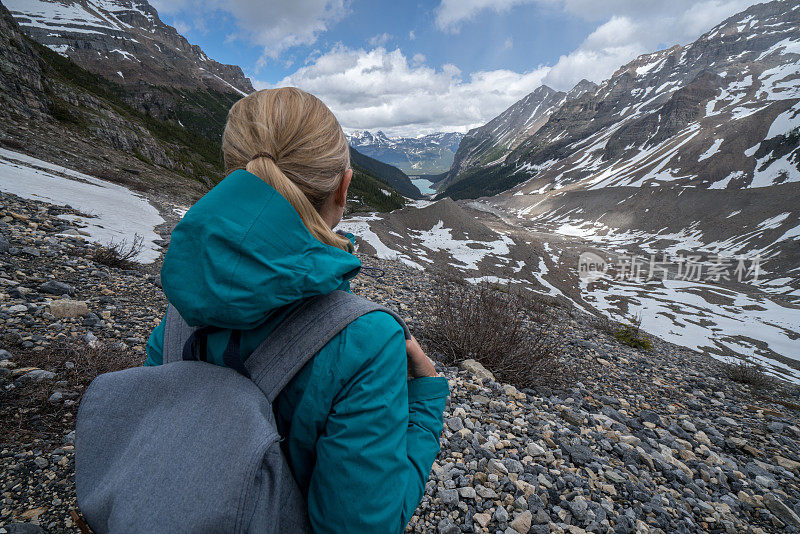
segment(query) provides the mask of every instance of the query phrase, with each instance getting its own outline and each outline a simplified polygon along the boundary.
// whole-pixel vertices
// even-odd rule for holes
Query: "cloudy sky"
[[[330,106],[346,129],[381,129],[388,134],[413,136],[438,131],[463,131],[481,125],[542,84],[565,91],[583,78],[600,82],[624,64],[643,53],[690,42],[727,17],[756,2],[748,0],[436,0],[151,0],[163,19],[218,61],[240,65],[257,89],[293,85],[314,93]]]

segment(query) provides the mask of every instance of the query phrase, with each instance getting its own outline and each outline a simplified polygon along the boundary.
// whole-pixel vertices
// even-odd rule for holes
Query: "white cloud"
[[[513,39],[512,37],[508,37],[505,41],[503,47],[504,49],[508,50],[513,48]]]
[[[415,40],[416,38],[415,32],[414,30],[410,30],[408,36],[410,41],[411,40]]]
[[[497,13],[504,12],[517,5],[532,3],[536,0],[442,0],[440,4],[435,10],[435,20],[436,26],[442,30],[452,32],[458,32],[462,22],[473,19],[480,12],[484,10],[489,9]]]
[[[177,30],[177,32],[184,36],[188,34],[191,29],[190,25],[184,22],[176,19],[173,23],[173,27]]]
[[[585,18],[591,16],[607,20],[595,29],[576,50],[561,56],[544,81],[554,89],[567,90],[583,78],[599,82],[611,76],[615,70],[643,54],[655,51],[661,45],[685,44],[691,42],[718,23],[756,2],[749,0],[708,0],[704,1],[674,0],[670,2],[611,0],[601,3],[590,0],[537,0],[546,3],[560,3],[565,12]]]
[[[257,88],[285,86],[296,86],[313,93],[329,105],[346,129],[381,129],[391,135],[415,135],[437,131],[464,131],[468,128],[482,125],[540,85],[549,68],[542,67],[523,73],[506,70],[478,71],[465,76],[456,66],[448,64],[436,69],[423,65],[424,57],[415,56],[410,62],[399,49],[388,51],[381,46],[370,50],[352,49],[340,45],[276,84],[255,83]]]
[[[376,35],[372,37],[368,40],[368,44],[372,47],[383,46],[387,44],[387,42],[391,40],[393,36],[389,34],[384,32],[384,33]]]
[[[314,44],[321,33],[325,32],[331,25],[345,16],[349,9],[349,0],[293,0],[289,2],[282,0],[201,0],[197,1],[181,0],[152,0],[153,4],[160,13],[176,13],[185,9],[190,9],[196,12],[208,12],[216,9],[232,14],[241,33],[236,35],[237,38],[263,47],[263,54],[259,62],[260,66],[267,59],[277,59],[281,53],[294,46]]]

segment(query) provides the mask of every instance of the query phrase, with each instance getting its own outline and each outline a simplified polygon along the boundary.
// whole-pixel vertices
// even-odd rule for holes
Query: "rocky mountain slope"
[[[525,390],[503,382],[474,362],[463,362],[460,368],[436,364],[448,379],[451,391],[440,448],[423,499],[405,531],[425,533],[493,532],[520,533],[798,532],[800,525],[799,391],[781,383],[764,392],[726,379],[718,363],[696,352],[654,339],[653,351],[641,352],[619,343],[588,316],[562,307],[548,307],[564,349],[562,379]],[[91,219],[70,208],[0,193],[0,516],[0,533],[79,532],[69,512],[76,508],[74,488],[74,417],[83,391],[95,374],[142,364],[146,339],[161,317],[166,305],[155,274],[159,265],[119,270],[93,261],[94,246],[80,238],[81,219]],[[383,260],[361,253],[365,265],[379,270],[381,277],[357,276],[352,291],[397,310],[423,342],[436,310],[430,307],[443,286],[442,279],[395,261]]]
[[[199,194],[204,183],[210,184],[221,168],[218,144],[175,124],[158,120],[133,108],[119,96],[119,87],[88,71],[25,36],[4,6],[0,5],[0,96],[3,104],[0,108],[0,144],[68,165],[75,169],[140,188],[152,187],[156,183],[165,188],[175,187],[174,195],[189,197]]]
[[[219,93],[225,97],[216,104],[200,109],[194,117],[206,127],[192,130],[178,120],[157,118],[130,105],[128,88],[83,68],[25,35],[9,12],[0,4],[0,127],[0,145],[110,181],[167,196],[185,205],[202,195],[204,191],[222,178],[223,172],[220,144],[217,139],[221,133],[227,108],[220,107],[223,102],[232,102],[242,96],[235,92]],[[352,186],[350,210],[387,210],[403,207],[404,201],[391,182],[397,183],[408,197],[420,194],[401,171],[365,156],[360,156],[354,166],[356,173]]]
[[[408,198],[415,199],[423,198],[420,191],[411,181],[409,177],[403,171],[396,167],[379,160],[363,154],[351,146],[350,150],[351,164],[360,168],[380,178],[385,183],[389,185],[398,192]]]
[[[227,110],[234,101],[253,91],[252,85],[238,66],[221,64],[209,58],[199,47],[192,45],[172,27],[163,23],[154,8],[145,0],[8,0],[4,2],[25,33],[38,42],[69,58],[87,70],[102,76],[123,88],[122,97],[135,108],[159,119],[175,119],[190,129],[215,140],[219,139]]]
[[[610,79],[574,98],[567,98],[534,134],[513,140],[518,145],[495,158],[495,163],[462,173],[442,194],[456,199],[495,194],[480,205],[530,230],[577,238],[602,250],[608,262],[621,255],[662,256],[673,265],[688,254],[698,254],[705,262],[718,257],[760,259],[759,279],[747,287],[785,303],[800,303],[800,210],[800,2],[783,0],[757,4],[717,25],[693,43],[647,54],[620,68]],[[730,279],[716,282],[728,286]]]
[[[551,114],[567,100],[577,98],[585,93],[594,91],[597,87],[594,83],[582,79],[569,93],[554,90],[546,86],[541,86],[503,112],[484,126],[469,131],[460,144],[453,163],[440,187],[444,187],[457,181],[470,171],[474,172],[500,163],[510,151],[514,149],[528,137],[536,133],[548,120]]]
[[[544,124],[532,133],[523,132],[508,144],[509,148],[495,157],[495,165],[460,177],[461,184],[448,192],[456,198],[497,192],[497,186],[506,188],[530,179],[528,190],[574,187],[597,189],[609,186],[659,186],[675,188],[729,189],[767,186],[799,181],[797,134],[800,92],[800,5],[795,1],[785,0],[756,5],[716,26],[693,43],[654,52],[625,65],[598,87],[566,100],[552,112]],[[533,100],[524,110],[530,112],[539,103]]]
[[[463,135],[455,132],[449,133],[436,133],[415,138],[407,137],[388,137],[381,131],[374,133],[367,131],[356,131],[348,136],[351,145],[364,154],[399,168],[409,175],[418,175],[437,174],[447,171],[453,163],[453,159]]]

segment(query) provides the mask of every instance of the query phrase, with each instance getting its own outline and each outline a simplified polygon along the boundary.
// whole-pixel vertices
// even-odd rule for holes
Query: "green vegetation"
[[[484,153],[481,156],[479,163],[481,165],[486,165],[495,161],[508,152],[502,146],[494,145],[486,148]]]
[[[407,175],[397,168],[364,155],[351,147],[350,150],[351,162],[354,166],[359,166],[372,175],[381,181],[390,185],[398,192],[410,198],[418,199],[422,197],[418,189],[411,182]]]
[[[488,168],[477,169],[466,172],[460,180],[447,187],[438,197],[449,197],[455,200],[477,198],[483,196],[494,195],[511,188],[528,179],[532,176],[525,172],[515,172],[512,168],[501,165]]]
[[[240,95],[210,90],[183,90],[166,87],[152,87],[153,91],[161,92],[176,102],[174,120],[161,120],[132,107],[125,99],[132,97],[126,88],[84,69],[69,59],[28,38],[29,43],[40,56],[45,71],[50,71],[51,80],[45,82],[44,90],[50,101],[50,112],[56,120],[66,125],[87,129],[90,123],[86,119],[97,114],[97,110],[84,106],[74,106],[59,97],[59,83],[71,87],[78,93],[92,96],[130,122],[146,128],[155,139],[163,143],[171,158],[181,165],[169,170],[210,187],[224,176],[220,141],[228,111]],[[354,176],[351,186],[350,212],[371,210],[389,211],[403,207],[406,202],[401,192],[409,196],[419,196],[408,177],[400,170],[353,151]],[[148,165],[156,165],[140,148],[134,148],[130,154]]]
[[[127,93],[123,87],[84,69],[72,61],[29,39],[29,43],[37,52],[47,67],[51,69],[59,81],[76,89],[81,93],[91,95],[102,101],[117,113],[132,122],[141,124],[158,140],[173,146],[172,156],[193,172],[188,172],[172,169],[189,178],[205,183],[210,179],[215,182],[222,178],[223,166],[219,142],[182,126],[173,121],[165,121],[157,119],[134,108],[123,99]],[[51,112],[55,119],[63,123],[71,123],[86,126],[80,112],[94,113],[93,109],[75,108],[58,97],[52,87],[46,86],[45,90],[51,101]],[[203,102],[195,93],[192,97],[194,102]],[[135,153],[135,156],[149,163],[149,159]],[[218,94],[212,98],[222,98]]]
[[[177,103],[175,111],[176,119],[187,129],[214,141],[220,142],[227,118],[228,111],[235,102],[242,98],[239,94],[221,92],[214,90],[200,90],[190,91],[165,88],[164,90],[174,95]]]
[[[355,163],[351,163],[354,172],[348,194],[348,212],[377,211],[386,212],[405,207],[405,198],[378,177]],[[387,191],[391,194],[387,195],[383,191]]]
[[[613,336],[621,343],[630,347],[641,350],[652,350],[652,341],[640,331],[641,321],[641,316],[636,315],[630,323],[614,331]]]

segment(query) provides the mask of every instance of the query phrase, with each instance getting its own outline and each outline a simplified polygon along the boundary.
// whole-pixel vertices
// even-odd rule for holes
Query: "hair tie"
[[[250,159],[250,161],[253,161],[260,158],[267,158],[277,165],[277,162],[275,158],[270,154],[266,152],[259,152]]]

